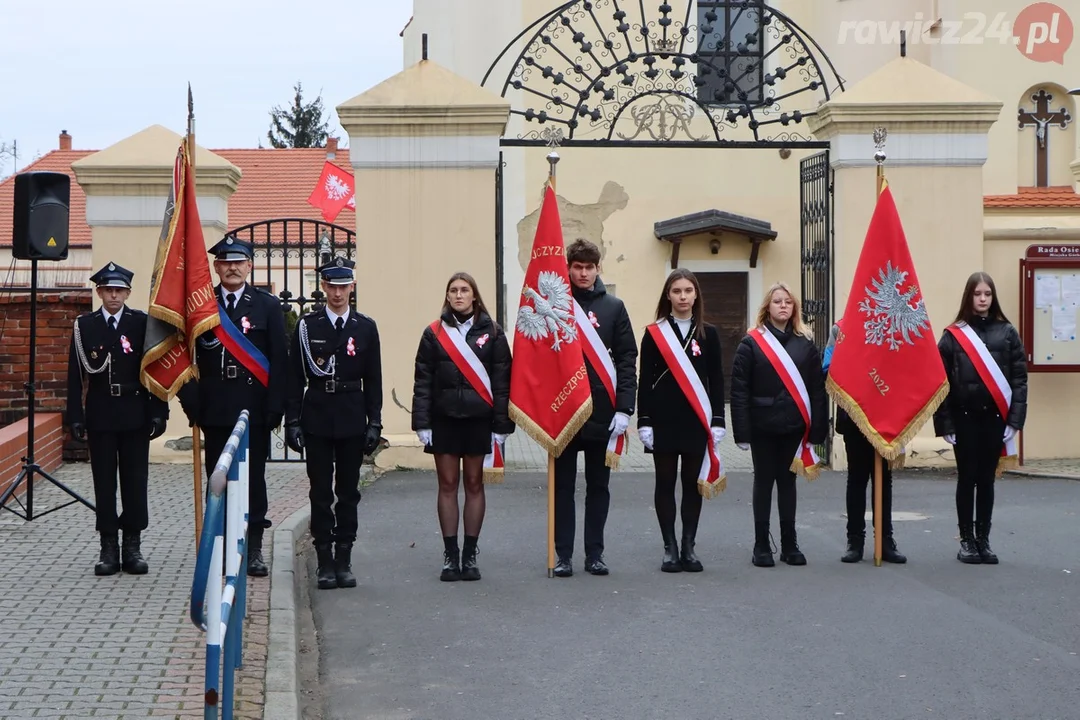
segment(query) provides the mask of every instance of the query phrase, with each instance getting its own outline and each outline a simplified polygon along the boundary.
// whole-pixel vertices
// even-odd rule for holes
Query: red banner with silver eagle
[[[592,413],[593,405],[589,380],[585,366],[581,331],[576,322],[561,225],[555,193],[549,183],[546,188],[529,264],[524,281],[514,336],[509,409],[511,419],[552,456],[558,457]]]
[[[166,207],[151,283],[145,350],[141,364],[141,381],[148,390],[164,401],[172,399],[186,381],[197,374],[194,358],[194,343],[199,336],[219,325],[220,321],[203,233],[197,207],[193,175],[194,171],[192,155],[185,140],[180,147],[174,165],[172,185]]]

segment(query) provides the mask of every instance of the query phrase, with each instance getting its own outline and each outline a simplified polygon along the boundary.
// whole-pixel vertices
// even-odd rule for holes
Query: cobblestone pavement
[[[1023,466],[1011,472],[1018,475],[1026,475],[1038,477],[1054,477],[1075,479],[1080,480],[1080,458],[1060,458],[1056,459],[1032,460],[1025,461]]]
[[[0,575],[4,580],[0,642],[0,718],[202,718],[205,637],[188,620],[188,606],[195,560],[191,465],[152,465],[150,472],[150,527],[143,535],[143,552],[151,568],[146,576],[118,575],[99,579],[92,574],[99,548],[92,511],[76,504],[30,522],[0,511]],[[245,631],[245,667],[237,674],[236,718],[261,719],[268,634],[269,579],[248,578],[248,625]],[[269,465],[270,517],[275,526],[307,502],[307,483],[302,464]],[[66,464],[55,477],[92,501],[93,495],[89,464]],[[44,480],[35,485],[35,512],[62,504],[67,496]],[[272,544],[268,533],[263,549],[269,563]]]

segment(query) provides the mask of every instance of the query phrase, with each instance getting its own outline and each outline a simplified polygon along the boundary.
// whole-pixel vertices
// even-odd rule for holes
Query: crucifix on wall
[[[1020,129],[1033,126],[1036,128],[1036,187],[1047,187],[1049,183],[1049,157],[1048,148],[1049,142],[1048,131],[1051,126],[1055,126],[1065,129],[1072,119],[1067,110],[1063,107],[1054,112],[1050,112],[1050,103],[1053,98],[1044,88],[1037,93],[1032,95],[1031,99],[1035,104],[1035,112],[1030,112],[1021,107],[1018,111],[1018,125]]]

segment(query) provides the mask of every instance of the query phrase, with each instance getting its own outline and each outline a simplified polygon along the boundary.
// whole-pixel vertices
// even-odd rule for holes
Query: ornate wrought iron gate
[[[228,233],[254,245],[254,257],[251,284],[266,290],[278,297],[285,317],[286,329],[290,336],[297,320],[306,312],[310,312],[323,304],[325,295],[321,291],[316,269],[338,255],[355,260],[355,233],[347,228],[322,221],[296,218],[281,218],[261,221],[233,229]],[[284,442],[283,429],[277,429],[271,437],[269,462],[302,461],[302,457],[289,449]],[[350,300],[355,308],[355,294]]]
[[[833,175],[829,160],[829,152],[827,150],[801,160],[800,169],[801,245],[801,295],[803,319],[813,331],[815,341],[820,350],[826,346],[833,319],[834,290],[832,260],[833,252],[833,218],[832,211]]]

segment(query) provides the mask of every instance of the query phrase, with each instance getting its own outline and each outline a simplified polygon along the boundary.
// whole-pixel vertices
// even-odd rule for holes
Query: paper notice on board
[[[1074,341],[1076,339],[1077,317],[1077,308],[1070,306],[1065,306],[1057,305],[1052,307],[1051,317],[1052,331],[1052,337],[1053,341],[1064,342]]]
[[[1049,307],[1061,304],[1060,291],[1061,283],[1057,275],[1036,275],[1035,292],[1035,307]]]
[[[1067,306],[1071,305],[1076,306],[1080,306],[1080,274],[1071,273],[1066,275],[1062,275],[1060,279],[1061,285],[1061,300],[1062,304]]]

